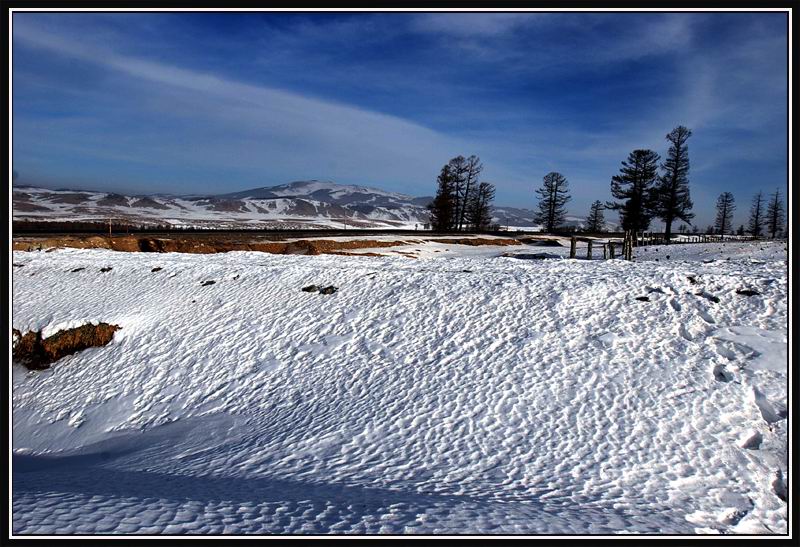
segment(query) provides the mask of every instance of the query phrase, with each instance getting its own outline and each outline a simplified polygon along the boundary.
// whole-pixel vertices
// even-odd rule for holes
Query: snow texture
[[[421,244],[420,258],[271,255],[244,251],[210,255],[121,253],[104,250],[14,252],[13,327],[51,332],[84,322],[104,321],[122,326],[108,346],[71,354],[40,373],[12,366],[14,534],[426,534],[787,533],[787,263],[783,244],[728,243],[637,249],[637,261],[523,260],[499,256],[509,248],[475,248],[460,256],[453,247]],[[339,287],[331,296],[300,291],[310,284]],[[757,297],[735,294],[743,286],[759,290]],[[717,303],[696,294],[701,289],[719,298]]]

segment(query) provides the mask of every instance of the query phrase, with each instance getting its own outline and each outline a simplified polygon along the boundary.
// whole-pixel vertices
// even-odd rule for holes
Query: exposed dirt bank
[[[43,339],[39,331],[31,331],[24,334],[13,328],[13,358],[31,370],[41,370],[49,368],[50,364],[63,357],[91,347],[104,346],[110,342],[115,332],[122,327],[116,325],[101,323],[96,325],[88,324],[72,329],[62,330],[53,335]]]
[[[362,239],[353,240],[305,239],[286,241],[259,241],[239,239],[223,235],[219,236],[194,237],[188,236],[160,238],[141,236],[122,236],[118,237],[98,236],[68,236],[44,238],[28,237],[14,239],[13,250],[24,251],[45,250],[62,247],[93,249],[102,248],[126,252],[174,252],[207,254],[232,251],[257,251],[275,254],[298,254],[307,255],[334,254],[356,249],[394,247],[429,241],[455,245],[520,245],[518,240],[507,238],[466,237],[450,238],[424,238],[388,240]]]

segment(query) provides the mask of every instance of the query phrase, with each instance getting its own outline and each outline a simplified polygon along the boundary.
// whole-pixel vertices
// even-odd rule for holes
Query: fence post
[[[588,240],[588,244],[587,257],[588,260],[592,260],[592,248],[593,244],[592,240]]]
[[[624,237],[623,241],[623,245],[622,256],[624,260],[629,260],[630,251],[631,247],[631,231],[626,231]]]
[[[632,260],[632,251],[634,246],[635,248],[635,242],[636,238],[635,236],[635,232],[631,232],[629,238],[628,251],[627,260]]]
[[[615,256],[615,243],[611,241],[608,242],[609,258],[614,260]]]
[[[605,261],[608,257],[608,253],[607,244],[603,244],[602,246],[603,248],[603,258]]]
[[[572,236],[570,242],[570,257],[571,259],[576,258],[576,243],[577,241],[575,236]]]

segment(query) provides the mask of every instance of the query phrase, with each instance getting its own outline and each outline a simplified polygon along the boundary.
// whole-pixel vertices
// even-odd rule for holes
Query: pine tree
[[[732,220],[733,212],[735,209],[734,196],[729,192],[724,192],[719,197],[717,201],[717,214],[715,222],[715,227],[718,233],[723,235],[732,231]]]
[[[736,232],[737,235],[742,236],[745,234],[745,229],[744,225],[740,225]]]
[[[545,232],[552,233],[563,223],[566,213],[565,205],[571,198],[568,192],[568,182],[563,175],[557,172],[551,172],[543,177],[543,186],[535,191],[539,197],[538,210],[534,215],[534,222],[543,226]]]
[[[463,198],[466,194],[465,190],[467,182],[467,159],[460,155],[451,159],[448,163],[453,189],[453,217],[451,221],[451,230],[458,230],[459,224],[465,204]]]
[[[459,205],[458,222],[458,232],[463,229],[467,220],[467,211],[473,198],[473,194],[478,185],[478,178],[484,167],[477,156],[473,155],[465,160],[464,167],[463,185],[457,197]]]
[[[601,201],[597,200],[590,205],[590,210],[587,220],[586,232],[597,233],[603,232],[605,228],[604,213],[603,214],[604,207]]]
[[[652,150],[638,149],[630,153],[627,160],[622,162],[620,174],[612,177],[611,182],[611,192],[613,197],[619,200],[626,200],[621,202],[610,202],[606,204],[607,208],[619,211],[620,220],[624,230],[643,231],[649,227],[652,217],[652,186],[657,177],[659,155]]]
[[[760,190],[754,197],[751,208],[750,217],[747,230],[753,237],[761,237],[765,222],[764,216],[763,195]]]
[[[437,179],[438,187],[436,195],[433,201],[428,206],[430,213],[430,220],[431,226],[434,231],[445,232],[453,231],[455,218],[456,196],[454,176],[450,164],[446,164],[442,169]]]
[[[662,165],[664,173],[659,180],[654,192],[654,209],[655,215],[665,222],[665,241],[669,243],[673,222],[679,219],[689,223],[694,216],[691,212],[693,204],[690,198],[688,174],[689,166],[688,147],[686,143],[692,132],[684,126],[677,126],[665,137],[671,144],[665,161]]]
[[[490,228],[492,219],[491,212],[491,205],[495,195],[495,186],[487,182],[480,182],[472,192],[466,208],[466,222],[476,231],[485,231]]]
[[[780,234],[784,220],[784,211],[780,191],[776,189],[776,191],[772,196],[767,208],[766,219],[766,227],[772,239],[773,239]]]

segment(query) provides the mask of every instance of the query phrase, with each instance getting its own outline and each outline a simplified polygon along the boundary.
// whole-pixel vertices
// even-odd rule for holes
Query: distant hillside
[[[104,221],[110,219],[144,225],[164,224],[218,228],[277,228],[281,229],[304,228],[420,228],[429,220],[427,205],[434,199],[429,196],[417,197],[363,186],[338,184],[331,181],[308,180],[215,195],[197,196],[179,196],[160,194],[128,196],[115,193],[61,189],[57,190],[23,186],[13,186],[13,217],[17,220],[46,221]],[[499,206],[494,208],[494,221],[502,227],[521,227],[534,230],[533,210]],[[582,217],[568,217],[568,224],[579,228],[585,221]]]

